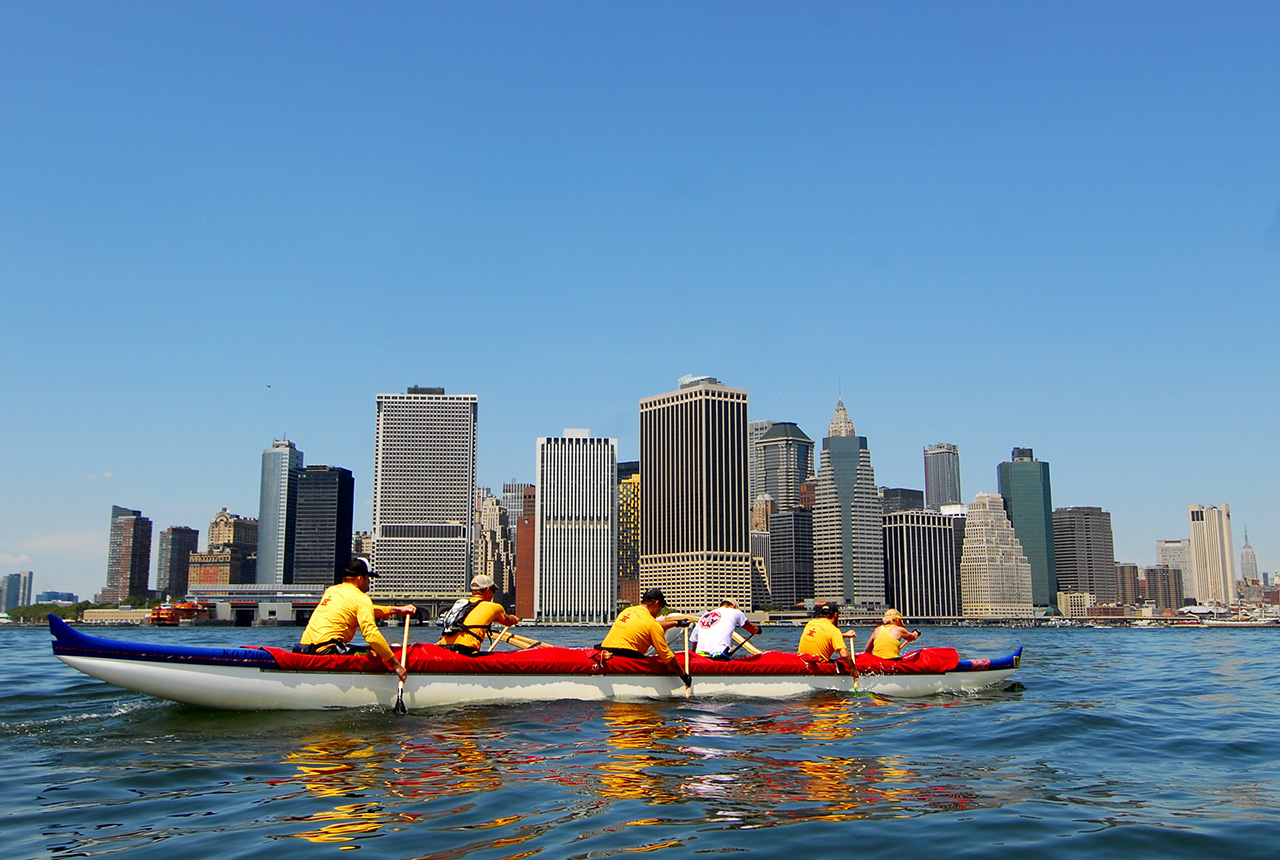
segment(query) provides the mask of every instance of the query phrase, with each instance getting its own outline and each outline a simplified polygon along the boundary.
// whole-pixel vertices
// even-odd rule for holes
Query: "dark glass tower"
[[[328,585],[335,583],[338,573],[351,561],[354,485],[352,473],[344,468],[312,464],[301,471],[298,482],[295,532],[293,542],[293,584]]]
[[[1024,554],[1031,565],[1032,583],[1032,604],[1038,607],[1056,606],[1057,585],[1055,571],[1052,506],[1049,463],[1034,459],[1032,448],[1013,448],[1011,461],[1001,462],[998,467],[999,494],[1003,497],[1005,509]]]

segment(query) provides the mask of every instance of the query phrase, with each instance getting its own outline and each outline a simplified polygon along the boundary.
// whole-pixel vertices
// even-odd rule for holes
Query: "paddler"
[[[370,580],[378,575],[363,558],[354,558],[341,573],[342,581],[326,589],[294,651],[307,654],[357,654],[372,650],[402,681],[406,676],[406,670],[377,628],[376,619],[396,615],[412,615],[416,613],[416,605],[385,606],[374,605],[368,595]],[[349,645],[358,627],[367,645],[362,647]]]
[[[833,603],[825,603],[815,607],[815,617],[807,623],[800,638],[798,653],[802,655],[813,655],[824,661],[840,658],[847,661],[850,656],[845,640],[852,640],[857,637],[854,631],[841,632],[838,626],[839,616],[839,606]]]
[[[902,647],[905,643],[917,640],[920,635],[920,630],[907,630],[901,613],[893,607],[886,610],[882,618],[882,624],[875,629],[868,640],[865,651],[883,659],[892,660],[900,660]]]
[[[494,578],[486,574],[478,574],[471,580],[470,587],[472,593],[456,632],[446,632],[437,643],[452,651],[468,656],[477,656],[482,653],[480,649],[484,639],[490,633],[492,625],[496,623],[508,627],[519,624],[521,620],[519,616],[508,614],[505,607],[493,600],[496,589]]]
[[[753,635],[760,633],[760,628],[748,619],[732,598],[726,598],[721,601],[720,607],[703,613],[692,628],[690,642],[696,644],[695,654],[718,660],[731,660],[730,652],[733,642],[733,635],[740,626]]]
[[[599,647],[613,655],[643,659],[651,646],[660,659],[689,686],[691,681],[683,666],[668,646],[665,636],[666,630],[675,626],[688,624],[688,619],[659,618],[662,609],[667,605],[663,592],[657,588],[649,588],[642,596],[639,604],[622,611]]]

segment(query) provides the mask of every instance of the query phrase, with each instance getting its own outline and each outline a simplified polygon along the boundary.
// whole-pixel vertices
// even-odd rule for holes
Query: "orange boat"
[[[206,608],[195,602],[186,601],[169,604],[163,604],[152,609],[150,620],[150,625],[165,626],[176,626],[185,621],[206,620],[211,617],[210,611]]]

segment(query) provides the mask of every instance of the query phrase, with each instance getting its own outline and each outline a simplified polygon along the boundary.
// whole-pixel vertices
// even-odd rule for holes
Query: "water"
[[[163,702],[107,686],[67,668],[51,656],[47,631],[0,628],[0,642],[10,655],[0,707],[0,857],[333,857],[346,850],[377,858],[602,858],[647,851],[670,857],[738,853],[767,857],[1100,857],[1274,857],[1280,854],[1279,768],[1280,720],[1276,655],[1280,630],[926,629],[925,643],[956,646],[966,656],[997,656],[1025,645],[1023,667],[1005,688],[968,696],[909,701],[821,694],[794,700],[688,700],[660,703],[576,703],[460,707],[399,717],[383,711],[226,713]],[[104,630],[106,636],[190,644],[291,644],[298,629]],[[541,629],[535,635],[564,645],[597,641],[600,631]],[[790,648],[796,632],[771,629],[756,640],[764,647]]]

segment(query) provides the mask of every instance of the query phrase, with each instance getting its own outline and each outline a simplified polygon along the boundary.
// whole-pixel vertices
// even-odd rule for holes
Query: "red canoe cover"
[[[946,648],[924,648],[904,654],[899,660],[888,660],[866,653],[858,653],[855,658],[856,665],[860,674],[941,674],[955,669],[960,661],[956,649]]]
[[[607,674],[670,675],[670,670],[655,657],[641,659],[613,656],[605,661],[597,648],[538,647],[523,651],[503,651],[487,652],[477,657],[467,657],[429,643],[414,643],[409,648],[408,667],[410,674],[518,674],[522,675]],[[736,676],[771,675],[828,675],[847,674],[847,668],[828,662],[820,662],[785,652],[766,652],[730,661],[717,661],[695,656],[690,659],[691,674],[695,676],[729,675]],[[898,661],[883,660],[868,654],[857,654],[856,661],[859,672],[873,674],[928,674],[946,672],[956,667],[959,657],[953,648],[929,648],[910,652]],[[389,670],[377,657],[370,655],[303,655],[276,648],[265,648],[272,654],[280,668],[288,671],[385,673]]]

